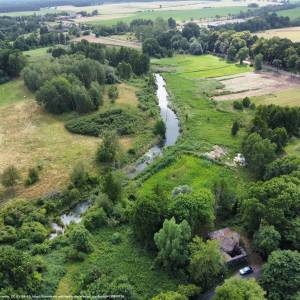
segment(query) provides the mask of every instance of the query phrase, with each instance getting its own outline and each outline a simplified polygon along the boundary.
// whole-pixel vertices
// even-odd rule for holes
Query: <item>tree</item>
[[[262,69],[263,59],[263,55],[260,53],[256,55],[254,61],[254,66],[255,70],[259,71],[260,70]]]
[[[195,39],[190,45],[189,52],[193,55],[202,55],[203,53],[203,48],[201,44],[198,40]]]
[[[112,202],[116,203],[121,200],[122,194],[122,186],[120,176],[119,176],[115,173],[109,172],[105,177],[103,185],[103,191],[109,198]]]
[[[167,203],[164,198],[160,198],[156,196],[149,196],[140,198],[134,203],[131,212],[131,220],[136,238],[141,242],[147,246],[150,247],[154,246],[153,239],[155,233],[159,231],[163,223],[166,214],[167,208]]]
[[[196,23],[190,22],[186,24],[185,24],[183,29],[182,32],[183,37],[184,37],[188,40],[189,40],[193,37],[198,38],[200,35],[200,28]]]
[[[73,85],[72,89],[74,105],[75,105],[75,109],[77,112],[82,114],[87,113],[91,111],[95,108],[93,104],[90,96],[86,89],[85,90],[84,86],[77,85]]]
[[[130,64],[123,61],[124,62],[120,62],[117,67],[118,73],[120,77],[121,78],[127,80],[129,80],[132,74],[132,68]]]
[[[278,127],[274,129],[271,134],[271,142],[275,143],[277,146],[277,152],[281,152],[286,145],[288,141],[288,135],[286,129],[283,127]]]
[[[260,226],[259,232],[258,230],[254,235],[253,245],[255,250],[261,254],[262,256],[266,258],[271,252],[278,249],[281,238],[281,236],[279,232],[271,225]]]
[[[176,28],[177,23],[176,25],[176,20],[174,20],[171,16],[168,20],[168,25],[169,29],[176,29]]]
[[[215,203],[214,198],[211,192],[207,190],[203,189],[196,193],[180,194],[176,196],[170,205],[169,211],[169,215],[174,216],[177,222],[181,222],[185,220],[189,223],[193,233],[198,232],[204,232],[212,227],[214,223],[215,218],[214,211]]]
[[[90,240],[90,234],[88,230],[82,225],[80,224],[76,224],[70,228],[70,230],[67,235],[70,243],[75,250],[86,253],[92,252],[93,248],[93,247]]]
[[[236,204],[237,198],[237,197],[232,186],[226,179],[222,178],[218,179],[214,183],[212,190],[214,194],[216,202],[216,212],[219,218],[224,219],[230,217],[233,211],[234,205]]]
[[[151,56],[158,57],[158,58],[162,56],[162,49],[159,44],[157,40],[158,39],[152,38],[148,38],[143,42],[142,49],[143,53],[148,55]]]
[[[36,92],[36,98],[39,104],[43,105],[48,112],[56,114],[59,114],[70,111],[74,109],[73,98],[72,86],[70,82],[63,76],[59,76],[45,82],[40,89]]]
[[[154,236],[154,240],[157,247],[158,251],[157,261],[162,264],[164,268],[171,269],[175,270],[185,265],[188,259],[188,248],[187,246],[191,238],[191,229],[186,220],[184,220],[180,223],[178,225],[173,217],[172,219],[164,221],[163,226]]]
[[[195,237],[190,245],[190,249],[191,253],[190,260],[189,271],[194,282],[205,290],[206,290],[214,286],[220,279],[224,273],[224,263],[222,254],[221,254],[218,242],[214,240],[209,240],[205,243],[200,237]]]
[[[105,131],[102,135],[102,142],[98,148],[97,151],[96,155],[96,159],[98,162],[102,162],[114,164],[118,161],[118,159],[120,152],[120,147],[117,133],[113,131]]]
[[[40,286],[41,282],[41,276],[36,270],[34,262],[30,256],[26,252],[18,250],[11,246],[1,246],[0,249],[0,292],[3,289],[14,289],[14,292],[19,293],[33,293],[37,292]]]
[[[251,104],[250,98],[249,97],[245,97],[244,99],[243,97],[242,103],[245,108],[249,108]]]
[[[242,144],[242,151],[248,165],[249,169],[255,173],[259,176],[262,176],[265,170],[266,165],[274,160],[276,157],[275,153],[276,145],[272,143],[269,139],[263,139],[260,135],[256,133],[252,133],[245,138]]]
[[[244,60],[249,56],[249,51],[248,47],[244,47],[240,49],[239,50],[237,54],[237,58],[239,59],[241,65],[242,65]]]
[[[11,188],[15,186],[20,177],[19,173],[15,166],[11,165],[6,168],[1,175],[1,183],[4,187],[9,188]]]
[[[161,119],[157,121],[155,125],[154,132],[155,134],[160,136],[163,139],[165,139],[166,130],[166,126],[163,120],[162,121]]]
[[[168,292],[162,292],[156,296],[151,299],[152,300],[188,300],[188,298],[183,295],[179,294],[178,292],[170,291]]]
[[[263,266],[261,275],[260,282],[263,288],[267,291],[267,295],[268,299],[273,300],[292,300],[293,298],[300,289],[300,253],[296,251],[284,250],[279,250],[272,252],[268,259],[267,263]]]
[[[67,54],[67,52],[64,48],[60,47],[56,47],[58,48],[54,48],[52,51],[52,56],[55,58],[62,56]]]
[[[231,134],[234,136],[236,136],[237,132],[238,134],[239,129],[240,125],[239,127],[239,122],[235,120],[233,123],[231,130]]]
[[[26,59],[22,52],[18,51],[13,51],[9,56],[8,63],[9,67],[8,72],[11,77],[13,77],[18,76],[26,64]]]
[[[244,280],[244,279],[232,277],[232,278],[225,280],[224,284],[216,288],[216,293],[213,299],[216,300],[246,300],[244,299],[251,300],[265,300],[265,292],[256,281],[255,279]]]
[[[300,249],[300,217],[296,217],[290,221],[287,227],[288,227],[286,234],[286,239],[291,243],[293,247],[299,251]]]
[[[96,110],[98,107],[103,105],[103,102],[102,91],[101,87],[98,82],[94,81],[93,81],[89,90],[89,94],[92,102]]]
[[[29,239],[31,242],[36,243],[42,243],[46,238],[48,234],[48,233],[44,225],[39,222],[27,222],[23,223],[20,229],[19,237],[25,239]]]

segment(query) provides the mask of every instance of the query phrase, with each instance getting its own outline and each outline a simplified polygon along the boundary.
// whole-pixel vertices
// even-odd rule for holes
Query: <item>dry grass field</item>
[[[290,27],[286,28],[276,29],[269,30],[262,32],[256,34],[257,36],[267,38],[278,37],[283,38],[287,38],[293,41],[294,42],[300,42],[300,27]]]
[[[223,85],[225,85],[223,89],[218,90],[218,94],[213,98],[218,101],[241,99],[247,96],[249,97],[267,95],[273,94],[278,92],[278,97],[281,98],[286,99],[285,97],[293,94],[291,97],[295,100],[291,100],[291,102],[295,101],[300,94],[297,92],[299,87],[300,80],[296,79],[293,79],[289,76],[273,72],[250,72],[242,74],[218,78]],[[273,103],[273,100],[267,102]],[[281,96],[279,92],[280,92],[283,93]],[[261,102],[265,102],[262,99]],[[276,102],[281,102],[277,100]]]
[[[35,102],[34,97],[30,92],[26,91],[26,98],[22,97],[18,102],[17,97],[23,95],[25,88],[18,80],[18,85],[14,86],[14,94],[18,88],[20,92],[9,102],[0,105],[0,172],[9,165],[14,165],[18,167],[23,179],[16,188],[15,193],[15,197],[33,198],[60,188],[65,184],[74,165],[80,161],[84,162],[89,169],[93,170],[97,169],[94,162],[95,152],[100,140],[99,138],[85,136],[72,134],[65,129],[64,122],[71,115],[54,116],[47,113]],[[125,84],[120,84],[118,87],[120,93],[119,97],[114,105],[123,106],[137,106],[136,88]],[[29,168],[38,166],[41,167],[40,181],[33,186],[25,188],[23,183]],[[135,141],[135,137],[125,137],[120,140],[124,150],[128,150]],[[103,110],[111,106],[110,102],[106,96]],[[5,190],[0,187],[0,199],[5,197]],[[1,97],[0,103],[6,97]]]

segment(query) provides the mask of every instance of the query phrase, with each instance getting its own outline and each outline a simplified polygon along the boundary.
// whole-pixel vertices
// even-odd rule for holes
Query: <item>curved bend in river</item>
[[[155,158],[162,155],[164,147],[171,146],[175,144],[179,136],[180,132],[179,121],[177,116],[173,110],[169,106],[169,97],[166,88],[166,83],[163,78],[160,74],[155,74],[157,89],[156,93],[158,100],[158,104],[160,108],[160,115],[166,126],[166,130],[165,139],[161,144],[154,146],[147,151],[144,156],[140,159],[142,162],[135,165],[135,169],[130,175],[130,177],[135,177],[145,169],[150,163],[154,161]]]

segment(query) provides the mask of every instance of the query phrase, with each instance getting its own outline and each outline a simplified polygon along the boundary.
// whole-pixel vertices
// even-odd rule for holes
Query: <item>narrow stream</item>
[[[175,113],[169,106],[169,97],[165,86],[166,84],[163,78],[160,74],[155,74],[157,89],[156,93],[158,100],[158,104],[160,108],[160,114],[163,121],[165,122],[166,128],[165,140],[160,144],[154,146],[147,151],[135,166],[133,171],[129,175],[130,178],[133,178],[143,171],[149,164],[153,162],[156,157],[162,156],[164,148],[175,144],[179,136],[180,132],[179,121]],[[83,201],[75,206],[70,212],[61,216],[61,220],[62,226],[56,223],[51,223],[52,231],[54,231],[50,234],[49,239],[53,239],[60,234],[64,234],[65,227],[69,225],[72,222],[79,223],[82,218],[82,214],[85,213],[91,204],[90,201]]]
[[[166,82],[160,74],[155,74],[157,89],[156,93],[158,100],[158,104],[160,108],[160,114],[163,121],[165,122],[166,128],[165,140],[160,144],[154,146],[147,151],[135,166],[133,171],[129,175],[130,178],[133,178],[142,172],[149,164],[153,162],[156,157],[162,156],[164,148],[175,144],[180,134],[180,130],[178,117],[175,113],[169,106],[169,97],[166,88]]]

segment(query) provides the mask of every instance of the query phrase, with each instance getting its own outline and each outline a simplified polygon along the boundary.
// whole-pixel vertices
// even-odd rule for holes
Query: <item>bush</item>
[[[108,91],[108,95],[112,102],[114,102],[119,96],[118,88],[115,86],[111,86]]]
[[[78,251],[87,253],[92,252],[93,248],[90,239],[90,234],[88,230],[82,225],[80,224],[76,224],[78,225],[73,226],[68,233],[68,238],[70,243],[74,249]]]
[[[28,186],[32,185],[38,181],[39,179],[39,174],[37,169],[35,168],[30,168],[28,172],[28,176],[25,182],[25,185]]]
[[[237,101],[237,100],[233,102],[233,105],[234,109],[239,110],[243,110],[243,103],[241,101]]]
[[[0,243],[14,243],[17,239],[17,233],[15,228],[11,226],[4,226],[0,231]]]
[[[50,248],[48,244],[44,243],[40,244],[36,244],[31,247],[31,254],[34,255],[40,254],[43,255],[49,252]]]
[[[155,125],[154,132],[157,136],[158,135],[163,139],[165,139],[166,130],[166,126],[163,120],[158,120]]]
[[[1,183],[4,187],[9,188],[14,186],[20,178],[20,176],[18,171],[15,166],[10,166],[6,168],[1,175]]]
[[[97,208],[93,207],[95,208],[90,209],[86,214],[83,221],[85,227],[89,230],[94,230],[103,226],[107,223],[107,216],[103,208]]]
[[[245,99],[244,97],[242,101],[243,107],[248,108],[250,107],[251,103],[251,101],[249,97],[245,97]]]
[[[122,237],[120,233],[119,232],[115,232],[112,236],[111,239],[111,243],[113,244],[117,244],[121,243],[122,239]]]
[[[85,259],[86,255],[86,254],[71,247],[68,247],[66,250],[66,255],[67,259],[71,260],[72,261],[83,261]]]
[[[97,137],[102,134],[107,130],[116,130],[118,135],[127,135],[131,134],[135,132],[136,128],[137,117],[130,112],[126,110],[120,109],[115,109],[102,113],[98,112],[87,116],[78,117],[66,122],[65,126],[70,132],[80,134],[93,136]]]
[[[27,222],[22,225],[19,232],[20,238],[26,238],[30,240],[31,242],[35,243],[39,243],[43,242],[46,238],[48,234],[48,233],[46,229],[41,223],[37,222]]]

